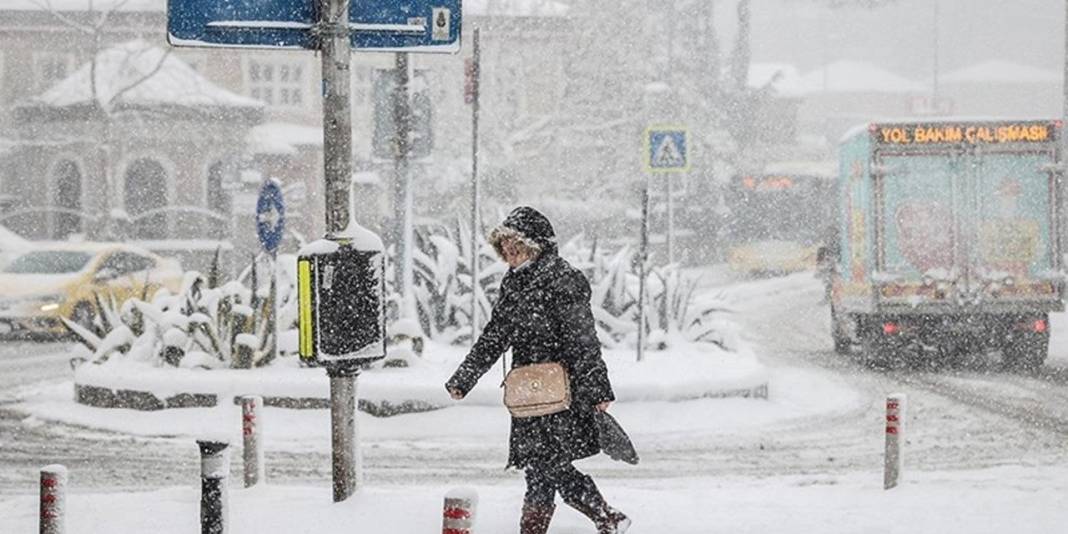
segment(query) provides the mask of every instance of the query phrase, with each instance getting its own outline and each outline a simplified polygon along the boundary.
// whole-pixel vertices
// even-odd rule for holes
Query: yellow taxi
[[[161,286],[177,292],[183,275],[182,268],[176,260],[164,258],[143,249],[119,243],[33,243],[31,249],[12,259],[0,272],[0,334],[63,334],[67,332],[61,318],[65,318],[86,326],[92,325],[97,315],[96,295],[100,295],[105,302],[107,295],[113,295],[119,304],[130,297],[152,296]]]

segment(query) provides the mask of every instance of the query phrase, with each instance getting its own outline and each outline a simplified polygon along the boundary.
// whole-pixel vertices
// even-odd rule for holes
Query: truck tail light
[[[1033,331],[1037,333],[1044,333],[1048,330],[1048,326],[1046,320],[1039,319],[1034,321],[1032,326]]]
[[[886,335],[894,335],[900,332],[900,328],[898,324],[893,322],[884,322],[883,325],[883,333]]]

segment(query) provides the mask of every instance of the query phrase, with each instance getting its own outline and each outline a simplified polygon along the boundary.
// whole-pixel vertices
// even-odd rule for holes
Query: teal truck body
[[[1064,278],[1061,247],[1062,210],[1061,121],[970,121],[874,123],[854,130],[841,142],[836,234],[828,245],[833,266],[830,276],[833,335],[836,349],[843,353],[860,344],[859,355],[876,362],[905,358],[957,360],[969,353],[1000,349],[1006,362],[1031,367],[1043,364],[1048,347],[1050,312],[1063,310]]]

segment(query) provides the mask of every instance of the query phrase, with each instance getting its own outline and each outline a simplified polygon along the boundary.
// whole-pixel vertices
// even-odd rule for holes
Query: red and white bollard
[[[898,485],[903,467],[903,452],[905,424],[906,404],[907,398],[905,394],[892,394],[887,397],[886,404],[885,450],[884,489],[891,489]]]
[[[477,492],[472,489],[456,489],[448,491],[444,499],[442,534],[472,534],[478,500]]]
[[[243,452],[244,470],[244,484],[246,488],[253,486],[265,479],[265,465],[261,439],[262,421],[261,416],[263,401],[261,396],[245,396],[241,397],[242,415]]]
[[[63,465],[50,465],[40,469],[40,503],[39,530],[40,534],[65,534],[66,491],[68,476],[68,470]]]

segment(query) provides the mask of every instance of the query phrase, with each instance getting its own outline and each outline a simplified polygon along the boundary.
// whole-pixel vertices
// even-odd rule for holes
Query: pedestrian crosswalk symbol
[[[688,169],[689,165],[687,145],[687,133],[684,128],[672,127],[653,127],[646,130],[645,143],[646,166],[648,170],[656,172],[684,171]]]

